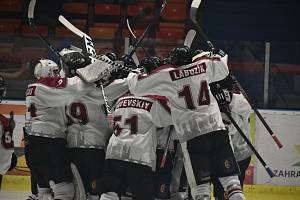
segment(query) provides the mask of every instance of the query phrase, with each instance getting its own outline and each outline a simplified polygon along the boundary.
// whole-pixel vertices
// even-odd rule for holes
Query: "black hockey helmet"
[[[122,55],[121,59],[123,62],[125,67],[133,69],[136,69],[137,67],[133,59],[132,58],[131,56],[129,59],[129,56],[125,54],[123,55]]]
[[[161,61],[158,57],[154,56],[150,57],[146,57],[142,59],[140,63],[140,67],[143,68],[146,73],[149,73],[158,67],[161,66],[162,62]]]
[[[0,75],[0,103],[2,100],[4,96],[5,98],[6,92],[6,88],[5,81],[4,77]]]
[[[178,66],[190,64],[192,62],[192,58],[193,56],[191,52],[189,47],[187,46],[183,46],[179,47],[176,47],[172,49],[169,55],[170,63],[175,66]]]
[[[82,68],[86,66],[91,63],[91,59],[78,48],[71,46],[72,47],[65,48],[63,49],[59,52],[62,57],[62,67],[65,72],[67,77],[72,77],[77,75],[76,73],[76,69]]]
[[[105,54],[111,61],[117,61],[118,58],[116,53],[112,52],[109,52]]]
[[[165,57],[167,58],[162,59],[161,63],[162,65],[166,65],[171,64],[170,58],[169,57]]]

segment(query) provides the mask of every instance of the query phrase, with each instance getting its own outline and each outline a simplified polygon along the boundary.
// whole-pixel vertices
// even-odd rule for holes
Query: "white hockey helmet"
[[[58,66],[54,61],[47,59],[42,58],[42,59],[38,60],[40,61],[36,64],[34,71],[34,75],[37,79],[49,77],[58,77],[60,76],[59,71],[60,73],[60,68]]]

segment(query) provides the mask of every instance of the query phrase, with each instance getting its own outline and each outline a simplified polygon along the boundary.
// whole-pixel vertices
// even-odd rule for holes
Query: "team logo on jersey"
[[[95,190],[97,186],[96,181],[94,179],[91,183],[91,186],[92,190]]]
[[[229,169],[231,165],[230,166],[230,161],[229,160],[225,160],[224,163],[224,167],[227,169]]]
[[[160,187],[160,193],[164,193],[166,190],[166,185],[165,184],[161,184]]]

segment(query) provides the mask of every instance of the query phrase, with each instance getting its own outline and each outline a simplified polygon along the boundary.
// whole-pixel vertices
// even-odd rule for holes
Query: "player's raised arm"
[[[201,50],[197,50],[196,53],[197,53],[193,58],[193,62],[194,60],[195,64],[199,64],[205,62],[207,69],[207,74],[209,79],[209,83],[219,81],[225,78],[229,73],[228,64],[227,66],[228,59],[228,55],[226,54],[221,50],[215,50],[213,53]]]

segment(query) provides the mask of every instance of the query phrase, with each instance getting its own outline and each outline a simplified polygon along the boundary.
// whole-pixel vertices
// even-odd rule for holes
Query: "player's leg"
[[[229,200],[243,200],[245,199],[240,182],[238,178],[239,173],[239,168],[235,159],[230,143],[229,137],[226,131],[218,131],[213,134],[213,139],[215,142],[215,148],[216,150],[214,155],[215,159],[214,158],[213,164],[215,167],[213,172],[213,176],[218,177],[219,177],[220,182],[223,187],[225,192],[227,195]]]
[[[193,199],[206,200],[210,200],[211,190],[210,183],[210,179],[211,171],[213,167],[211,164],[211,151],[213,148],[213,143],[210,138],[209,134],[205,134],[192,139],[186,142],[181,144],[184,158],[184,165],[187,178],[189,185],[191,189],[191,194]]]
[[[218,177],[212,176],[211,177],[211,182],[213,186],[213,195],[216,200],[225,200],[224,190],[220,182]]]
[[[103,194],[101,195],[100,200],[119,200],[122,193],[127,184],[125,181],[125,162],[123,161],[111,159],[106,159],[105,162],[104,171],[102,181],[97,183],[101,189],[103,191],[98,191]]]
[[[183,169],[183,155],[181,147],[179,143],[180,142],[177,142],[176,147],[174,158],[173,167],[171,172],[171,176],[170,197],[171,200],[182,200],[187,199],[187,193],[184,188],[187,187],[187,184],[185,172]]]
[[[24,130],[24,135],[25,145],[24,152],[26,164],[30,170],[31,172],[31,193],[28,197],[27,200],[37,200],[38,198],[38,186],[36,174],[33,172],[32,167],[32,161],[31,157],[32,155],[31,148],[30,150],[31,145],[29,145],[29,135],[25,132],[25,128]]]
[[[44,145],[43,144],[47,138],[38,137],[34,136],[26,136],[25,139],[26,146],[25,147],[25,155],[26,163],[29,168],[31,171],[31,188],[32,194],[27,198],[30,199],[36,199],[49,200],[53,199],[53,197],[46,174],[45,170],[47,167],[47,152]]]
[[[155,199],[154,180],[154,174],[151,167],[144,165],[128,162],[125,163],[126,167],[126,178],[132,192],[133,200],[141,200],[139,199],[148,200],[153,200]]]
[[[172,174],[173,162],[174,152],[172,151],[168,151],[167,156],[167,158],[164,167],[160,167],[160,163],[163,155],[164,153],[164,149],[157,149],[156,152],[157,157],[156,164],[155,179],[154,177],[155,183],[154,182],[155,188],[155,197],[158,199],[170,199],[170,190],[171,178]]]
[[[56,138],[54,139],[49,139],[48,143],[44,145],[47,150],[48,161],[48,165],[47,174],[49,180],[50,186],[54,194],[54,199],[65,200],[73,200],[75,192],[73,181],[73,177],[70,165],[70,161],[67,152],[66,146],[66,142],[64,139]]]
[[[75,164],[79,172],[83,182],[85,190],[89,195],[89,199],[99,199],[99,195],[101,195],[97,192],[100,188],[96,188],[98,180],[102,179],[103,173],[104,163],[105,157],[105,153],[103,149],[81,148],[69,148],[68,151],[71,161],[71,162]]]
[[[246,171],[248,168],[250,164],[251,160],[251,156],[243,160],[239,161],[238,160],[238,164],[240,169],[241,174],[240,172],[239,178],[241,185],[242,189],[243,187],[243,185],[245,177]]]

